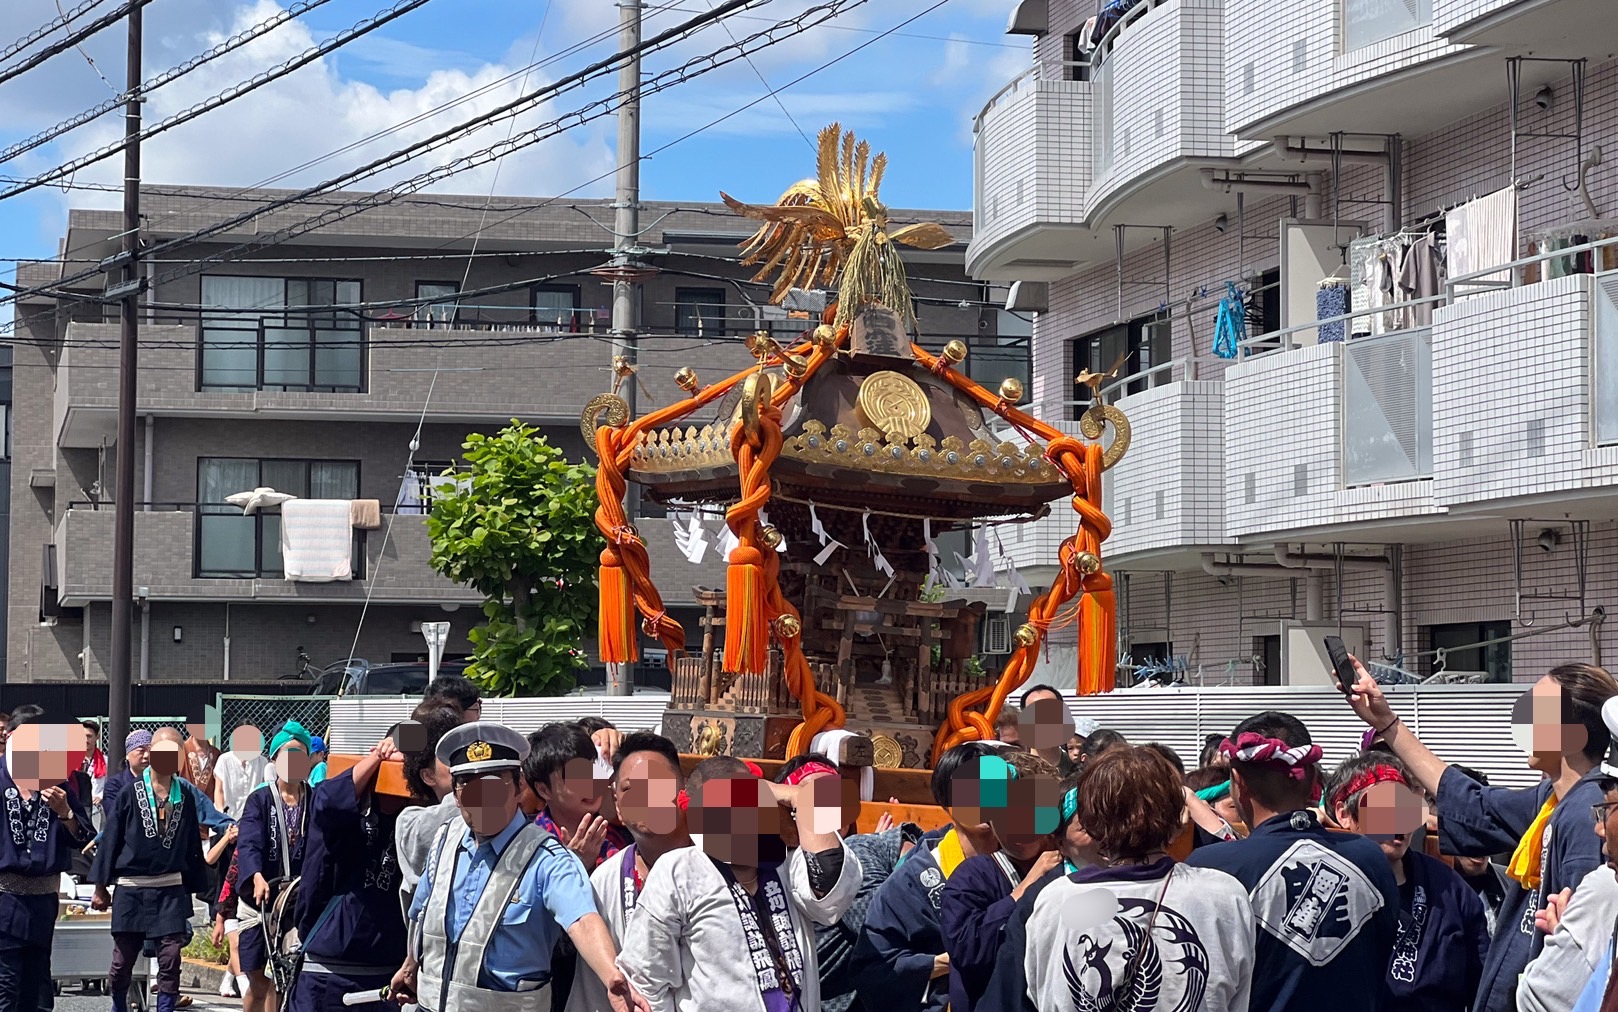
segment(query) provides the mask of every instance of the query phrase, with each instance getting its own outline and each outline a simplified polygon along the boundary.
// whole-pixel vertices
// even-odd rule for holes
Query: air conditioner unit
[[[1011,627],[1010,616],[1003,614],[996,615],[992,614],[985,617],[982,630],[982,653],[989,655],[1002,655],[1011,653]]]

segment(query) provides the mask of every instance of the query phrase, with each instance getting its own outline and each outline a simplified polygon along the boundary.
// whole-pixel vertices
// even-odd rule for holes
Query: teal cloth
[[[1198,798],[1210,804],[1223,799],[1230,793],[1230,783],[1229,780],[1195,791]]]
[[[288,721],[273,738],[269,754],[270,759],[274,759],[285,745],[295,742],[301,745],[304,752],[309,752],[312,739],[312,734],[296,721]]]
[[[151,768],[149,767],[141,774],[154,817],[157,813],[159,804],[153,781]],[[181,804],[182,796],[179,775],[171,775],[167,803],[171,808]]]
[[[327,775],[327,762],[321,762],[313,767],[310,773],[309,780],[310,787],[317,785],[325,780]]]

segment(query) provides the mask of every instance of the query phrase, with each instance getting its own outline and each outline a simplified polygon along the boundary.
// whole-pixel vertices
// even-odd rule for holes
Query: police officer
[[[518,777],[529,747],[525,737],[497,723],[478,721],[447,732],[437,746],[437,758],[448,766],[461,818],[439,830],[409,912],[411,947],[406,963],[393,978],[392,995],[401,1004],[418,1003],[425,1012],[550,1012],[550,959],[560,932],[565,931],[586,963],[604,982],[615,1012],[651,1012],[648,1002],[633,990],[615,963],[617,953],[581,862],[562,843],[527,819],[518,807]]]

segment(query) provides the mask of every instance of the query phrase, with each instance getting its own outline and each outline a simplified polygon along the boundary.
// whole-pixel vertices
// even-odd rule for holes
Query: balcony
[[[1131,421],[1131,449],[1105,477],[1104,505],[1115,526],[1106,546],[1108,562],[1128,561],[1132,565],[1170,550],[1228,545],[1224,520],[1224,384],[1216,380],[1181,379],[1116,401]]]
[[[1457,510],[1550,493],[1566,500],[1618,485],[1618,271],[1601,274],[1576,274],[1460,299],[1435,313],[1433,399],[1438,497]]]
[[[212,346],[203,354],[197,324],[141,326],[138,411],[166,416],[416,421],[429,405],[436,420],[501,422],[515,416],[532,421],[575,421],[586,400],[606,387],[610,349],[596,340],[554,340],[555,327],[511,323],[494,330],[447,327],[425,329],[402,322],[366,328],[357,362],[347,359],[355,347],[346,341],[322,348],[320,331],[280,334],[253,329],[219,358]],[[114,439],[117,399],[118,325],[72,323],[59,361],[55,402],[56,437],[60,446],[94,448]],[[709,379],[729,374],[753,363],[739,342],[705,346],[688,338],[641,339],[642,377],[652,403],[668,404],[682,395],[672,381],[675,369],[688,363]]]
[[[1074,249],[1085,236],[1083,220],[1090,175],[1087,154],[1090,134],[1091,92],[1090,82],[1044,78],[1038,66],[1018,76],[988,102],[976,119],[974,229],[965,259],[968,274],[982,279],[1056,280],[1072,272],[1081,261]]]
[[[1609,0],[1432,0],[1434,32],[1455,43],[1492,46],[1511,52],[1533,52],[1545,55],[1598,58],[1611,51],[1612,6]]]
[[[148,589],[151,600],[362,603],[369,597],[372,604],[479,603],[483,597],[438,575],[430,566],[430,545],[423,516],[396,516],[384,552],[382,531],[359,532],[366,579],[326,584],[300,583],[253,573],[266,573],[253,525],[208,531],[210,541],[205,559],[194,507],[154,506],[152,511],[135,513],[134,582]],[[56,532],[59,598],[63,606],[74,607],[111,599],[114,511],[106,507],[98,509],[70,508],[63,515]],[[243,572],[234,578],[197,576],[209,565],[217,569],[227,561]],[[239,552],[227,552],[224,542],[234,535],[242,539]]]
[[[1427,394],[1432,382],[1431,331],[1424,328],[1340,342],[1310,344],[1244,359],[1225,371],[1225,532],[1234,539],[1281,532],[1306,532],[1350,523],[1368,530],[1442,512],[1434,498],[1432,447],[1433,415]]]
[[[1268,0],[1226,0],[1225,45],[1230,58],[1224,67],[1224,124],[1227,131],[1240,137],[1265,139],[1281,135],[1325,136],[1333,132],[1422,135],[1504,99],[1504,77],[1497,52],[1452,44],[1434,28],[1435,7],[1446,0],[1294,0],[1280,5]]]
[[[1237,152],[1235,139],[1225,133],[1220,69],[1224,62],[1224,0],[1142,0],[1108,30],[1096,47],[1092,77],[1092,182],[1086,206],[1086,224],[1111,238],[1110,225],[1116,222],[1148,222],[1155,225],[1186,225],[1210,218],[1213,199],[1200,185],[1197,169],[1208,165],[1229,166]]]

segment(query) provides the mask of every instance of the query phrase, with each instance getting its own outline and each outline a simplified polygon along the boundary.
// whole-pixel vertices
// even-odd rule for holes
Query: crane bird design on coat
[[[1209,975],[1209,957],[1190,921],[1172,909],[1141,898],[1120,898],[1120,912],[1106,924],[1082,937],[1063,954],[1063,971],[1073,1012],[1195,1012],[1201,1007]]]

